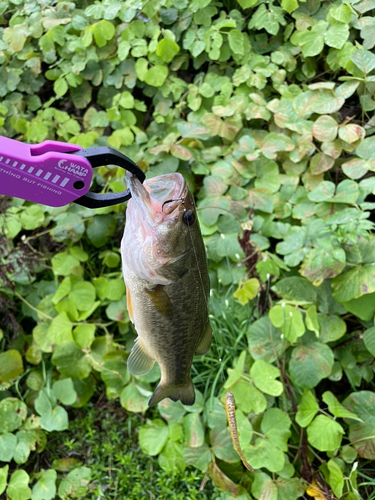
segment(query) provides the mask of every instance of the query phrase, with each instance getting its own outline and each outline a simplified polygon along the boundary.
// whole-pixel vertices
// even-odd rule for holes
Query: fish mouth
[[[142,184],[137,177],[127,171],[126,176],[127,183],[131,193],[132,198],[152,221],[157,222],[174,219],[179,212],[190,209],[194,203],[188,190],[186,182],[183,176],[179,173],[167,174],[148,179]]]

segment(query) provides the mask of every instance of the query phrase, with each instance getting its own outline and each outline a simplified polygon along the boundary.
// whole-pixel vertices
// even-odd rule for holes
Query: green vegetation
[[[215,340],[207,356],[195,360],[192,372],[198,399],[192,408],[165,400],[150,412],[146,404],[160,375],[156,366],[146,377],[131,377],[125,363],[135,335],[127,314],[119,250],[125,219],[124,205],[91,211],[75,204],[56,209],[15,199],[0,198],[0,496],[14,500],[139,497],[139,486],[145,497],[217,498],[220,487],[223,498],[293,500],[300,498],[358,500],[375,498],[375,401],[374,380],[375,330],[375,244],[373,216],[375,187],[375,54],[374,0],[328,1],[200,0],[109,0],[86,2],[1,0],[0,4],[0,134],[30,143],[53,139],[79,144],[84,147],[107,145],[120,149],[144,169],[148,177],[179,170],[197,197],[198,213],[207,249],[212,291],[210,309]],[[233,448],[223,405],[225,391],[232,391],[236,400],[239,439],[246,458],[256,472],[247,472]],[[122,170],[111,166],[96,168],[94,185],[98,191],[122,191],[126,185]],[[95,441],[95,429],[107,435],[103,449]],[[133,433],[134,412],[146,420]],[[208,481],[202,494],[198,490],[202,480]],[[121,469],[115,477],[107,467]],[[98,398],[104,386],[107,400]],[[137,435],[141,453],[132,438]],[[125,423],[123,433],[115,423]],[[152,479],[149,464],[155,464]]]

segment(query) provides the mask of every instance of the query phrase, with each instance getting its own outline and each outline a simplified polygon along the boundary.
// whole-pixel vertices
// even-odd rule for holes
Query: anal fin
[[[150,358],[144,349],[138,337],[137,338],[129,356],[127,362],[127,367],[129,372],[133,375],[144,375],[150,371],[154,364],[154,360]]]
[[[206,354],[210,347],[212,339],[212,329],[209,321],[207,321],[207,325],[206,326],[202,337],[196,349],[196,354],[201,355]]]
[[[126,285],[126,294],[127,308],[129,316],[129,317],[132,323],[134,323],[134,318],[133,307],[131,299],[130,291],[128,287]]]

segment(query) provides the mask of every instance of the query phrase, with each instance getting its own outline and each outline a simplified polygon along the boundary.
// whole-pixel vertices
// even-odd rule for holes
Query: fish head
[[[124,236],[122,244],[122,251],[123,261],[135,271],[137,275],[154,284],[169,284],[178,280],[188,271],[194,244],[194,234],[196,230],[200,231],[193,197],[189,191],[184,177],[179,173],[166,174],[146,180],[143,184],[133,175],[127,172],[126,177],[132,196],[128,203]]]

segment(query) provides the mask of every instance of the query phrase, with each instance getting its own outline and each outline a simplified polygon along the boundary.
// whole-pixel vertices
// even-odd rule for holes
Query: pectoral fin
[[[208,321],[202,337],[196,349],[196,354],[201,355],[206,354],[210,347],[212,339],[212,329],[209,321]]]
[[[126,285],[126,294],[127,308],[129,316],[130,319],[133,324],[134,322],[134,318],[133,307],[130,294],[129,288]]]
[[[150,298],[153,304],[158,312],[165,316],[172,316],[173,311],[172,304],[168,295],[165,291],[163,285],[157,285],[152,289],[144,289]]]
[[[144,375],[150,371],[154,364],[154,360],[150,358],[144,349],[138,337],[137,338],[127,361],[127,367],[129,372],[133,375]]]

